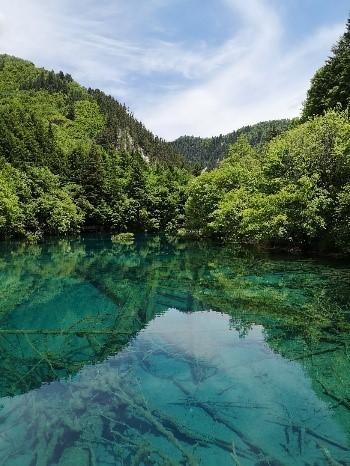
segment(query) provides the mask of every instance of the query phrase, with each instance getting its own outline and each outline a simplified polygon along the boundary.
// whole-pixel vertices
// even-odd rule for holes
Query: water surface
[[[52,241],[37,245],[1,244],[0,252],[0,466],[200,465],[205,466],[350,465],[350,369],[349,354],[350,264],[343,262],[238,253],[231,248],[206,242],[176,242],[156,237],[142,237],[132,244],[115,244],[107,237],[90,237],[77,240]]]

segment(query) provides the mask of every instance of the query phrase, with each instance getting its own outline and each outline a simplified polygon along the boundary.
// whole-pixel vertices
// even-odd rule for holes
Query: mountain
[[[144,125],[135,118],[128,108],[112,97],[98,90],[84,88],[74,81],[70,75],[62,72],[57,73],[40,68],[36,68],[33,63],[6,55],[0,55],[0,91],[2,103],[4,99],[11,100],[16,99],[24,107],[30,107],[33,103],[41,118],[47,121],[60,140],[63,150],[66,151],[77,145],[86,137],[106,148],[112,146],[117,150],[124,150],[130,152],[139,152],[146,158],[152,161],[174,165],[183,165],[183,160],[172,147],[146,129]],[[67,138],[71,139],[69,149],[63,140]]]
[[[278,135],[290,129],[293,124],[294,120],[284,119],[276,120],[262,122],[251,126],[246,126],[241,128],[226,135],[220,135],[216,137],[208,138],[203,138],[191,136],[183,136],[168,144],[174,151],[183,155],[187,161],[197,165],[201,168],[206,168],[211,169],[217,166],[218,162],[225,157],[231,144],[234,144],[241,135],[246,135],[250,144],[255,147],[269,141]]]
[[[78,231],[82,228],[106,228],[118,231],[168,231],[179,226],[185,198],[184,192],[189,176],[184,158],[176,153],[173,148],[146,129],[125,106],[99,90],[87,89],[75,82],[69,74],[37,68],[30,62],[6,55],[0,55],[0,237],[23,236],[35,240],[46,234],[65,234]]]

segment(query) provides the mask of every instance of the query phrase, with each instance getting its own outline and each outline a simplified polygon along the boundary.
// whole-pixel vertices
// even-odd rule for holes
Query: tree
[[[0,172],[0,236],[3,237],[11,236],[14,232],[19,233],[22,231],[23,213],[20,204],[19,198],[16,192],[13,181],[11,183],[11,175],[13,175],[10,165],[5,165]]]
[[[311,85],[304,106],[302,116],[304,120],[316,115],[321,115],[327,110],[336,108],[347,109],[350,104],[350,17],[346,25],[346,31],[332,50],[332,54],[327,60],[324,66],[319,69],[311,80]]]
[[[288,131],[258,150],[252,148],[244,138],[240,138],[230,149],[227,157],[216,170],[201,175],[190,184],[186,209],[186,225],[188,230],[230,241],[263,245],[308,248],[335,248],[345,243],[349,235],[348,220],[349,216],[350,152],[350,122],[347,112],[338,113],[330,110],[325,115],[317,117]]]

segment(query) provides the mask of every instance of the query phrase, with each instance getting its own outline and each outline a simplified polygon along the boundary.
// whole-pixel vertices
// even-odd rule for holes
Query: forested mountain
[[[235,143],[241,135],[245,135],[251,145],[255,147],[264,144],[290,128],[295,120],[281,119],[283,120],[276,120],[261,122],[257,124],[243,127],[228,134],[210,138],[203,138],[191,136],[185,136],[181,137],[169,144],[175,151],[183,155],[190,163],[197,164],[201,169],[206,168],[211,169],[218,165],[219,161],[223,160],[227,153],[230,145]]]
[[[67,137],[76,141],[80,139],[79,131],[87,130],[84,135],[106,148],[112,146],[116,149],[131,152],[139,152],[150,160],[179,166],[183,164],[183,159],[162,140],[148,131],[142,123],[136,120],[131,112],[127,108],[112,97],[105,94],[101,90],[86,89],[74,81],[70,75],[62,72],[57,73],[37,68],[31,63],[17,58],[4,55],[0,55],[0,88],[2,104],[6,98],[13,101],[14,97],[23,107],[33,107],[40,113],[40,117],[50,124],[54,132],[59,136],[61,141]]]
[[[350,122],[347,113],[330,112],[310,120],[290,130],[273,140],[265,147],[258,149],[252,147],[244,136],[239,139],[235,145],[231,146],[228,157],[217,168],[198,177],[190,184],[186,208],[186,228],[197,235],[211,236],[238,243],[304,249],[317,249],[328,250],[336,248],[349,251],[350,228]]]
[[[36,68],[32,63],[2,54],[0,58],[0,237],[15,235],[37,238],[44,234],[64,234],[90,225],[114,229],[118,231],[171,229],[181,222],[185,186],[190,175],[183,167],[185,162],[167,144],[154,136],[122,105],[99,90],[86,89],[75,82],[70,75]]]

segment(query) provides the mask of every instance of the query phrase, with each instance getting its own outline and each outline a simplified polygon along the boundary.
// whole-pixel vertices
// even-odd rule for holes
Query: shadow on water
[[[0,256],[0,466],[92,465],[239,465],[243,466],[286,465],[350,465],[350,379],[349,342],[350,264],[332,261],[272,257],[234,250],[207,242],[172,242],[160,237],[140,237],[134,244],[115,244],[108,237],[92,237],[55,241],[37,245],[1,244]]]

